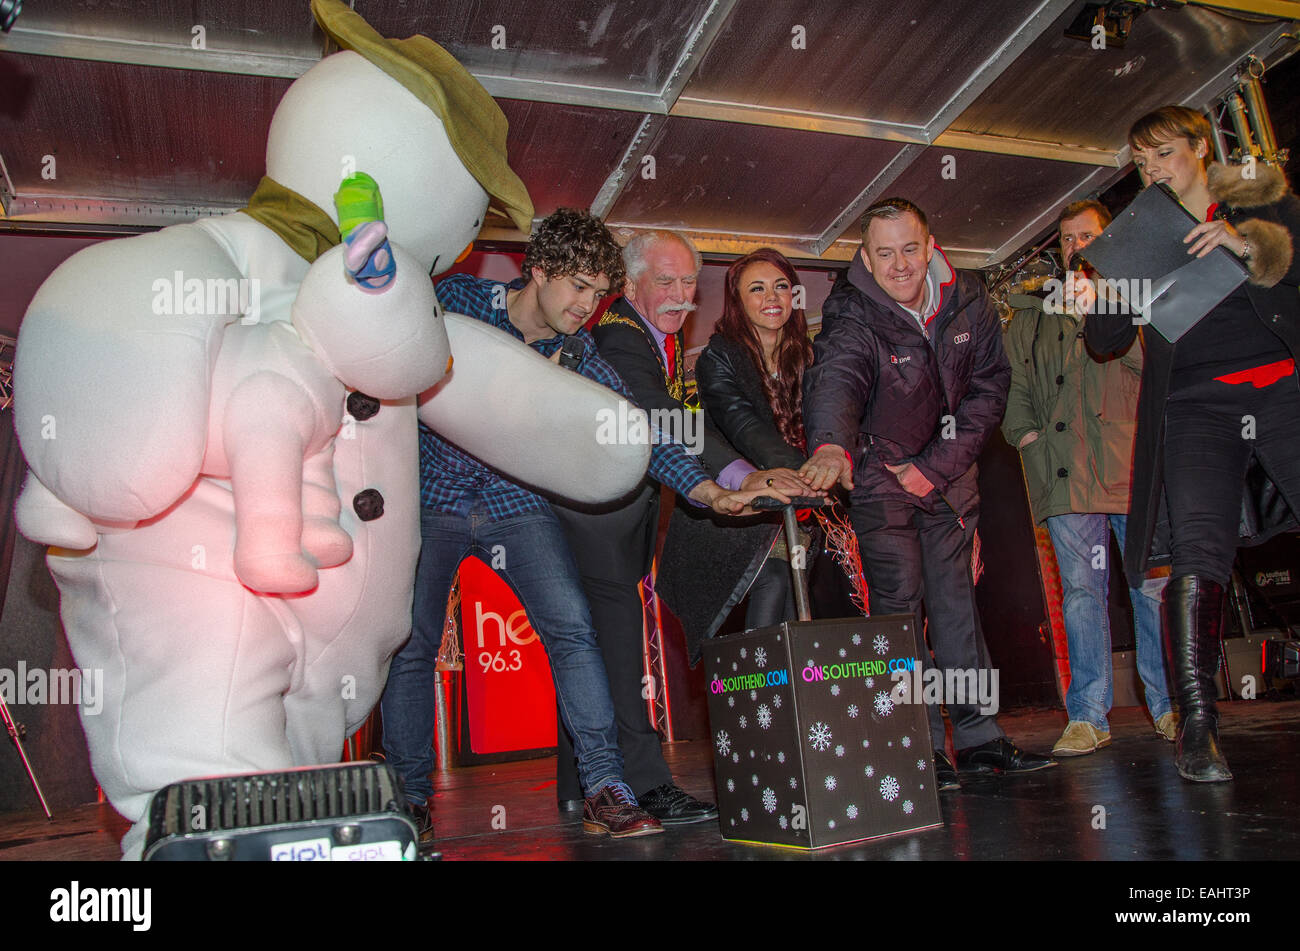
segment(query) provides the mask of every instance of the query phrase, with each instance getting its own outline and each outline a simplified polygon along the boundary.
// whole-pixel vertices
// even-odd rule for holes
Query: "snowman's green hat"
[[[458,156],[466,168],[521,231],[529,233],[534,210],[524,184],[508,165],[506,152],[507,118],[487,91],[452,55],[428,37],[417,35],[402,39],[383,38],[360,16],[339,0],[310,0],[313,14],[324,32],[342,48],[357,52],[404,86],[439,117]]]

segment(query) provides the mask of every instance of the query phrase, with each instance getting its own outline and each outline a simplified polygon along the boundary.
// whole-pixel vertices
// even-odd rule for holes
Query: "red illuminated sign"
[[[461,625],[471,752],[483,754],[552,747],[556,745],[556,704],[552,675],[544,648],[509,586],[481,561],[468,557],[460,567]]]

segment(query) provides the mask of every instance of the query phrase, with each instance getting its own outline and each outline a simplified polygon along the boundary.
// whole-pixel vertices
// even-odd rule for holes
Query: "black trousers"
[[[1173,576],[1195,575],[1228,585],[1239,541],[1239,523],[1247,470],[1253,454],[1281,491],[1293,511],[1300,512],[1300,384],[1295,373],[1259,390],[1249,383],[1229,384],[1210,380],[1173,390],[1165,407],[1164,484],[1170,522]]]
[[[662,784],[672,782],[672,774],[663,758],[660,737],[649,721],[643,689],[649,685],[645,683],[642,645],[643,609],[636,585],[584,577],[580,580],[588,600],[597,641],[604,661],[614,706],[620,746],[623,755],[625,780],[635,795],[640,796]],[[557,798],[564,800],[582,798],[572,742],[560,722],[557,731]]]
[[[973,541],[978,522],[978,509],[966,517],[964,531],[951,511],[933,514],[909,503],[895,500],[866,501],[854,496],[850,506],[850,519],[857,534],[872,615],[912,612],[915,618],[916,656],[926,662],[933,653],[933,666],[940,669],[979,670],[992,667],[982,631],[971,573]],[[994,716],[980,713],[978,704],[948,704],[955,750],[977,746],[1003,736]],[[929,704],[928,714],[934,751],[945,750],[945,729],[939,704]],[[923,606],[928,617],[929,649],[922,629]]]
[[[745,621],[745,629],[757,629],[776,625],[783,621],[796,619],[797,611],[789,561],[769,556],[764,562],[748,591]]]

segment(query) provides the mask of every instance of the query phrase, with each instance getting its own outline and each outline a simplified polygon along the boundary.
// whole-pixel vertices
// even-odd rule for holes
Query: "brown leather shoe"
[[[629,787],[621,782],[611,782],[604,785],[596,795],[585,799],[583,811],[583,828],[585,833],[597,835],[607,834],[615,838],[642,836],[660,833],[664,830],[659,821],[639,807]]]

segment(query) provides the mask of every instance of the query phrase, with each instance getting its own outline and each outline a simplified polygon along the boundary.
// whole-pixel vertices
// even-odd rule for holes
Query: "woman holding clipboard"
[[[1214,676],[1218,669],[1225,596],[1238,544],[1258,544],[1280,531],[1299,527],[1295,516],[1300,512],[1300,387],[1295,368],[1300,352],[1300,270],[1293,250],[1300,227],[1300,204],[1280,171],[1263,165],[1237,166],[1209,164],[1211,128],[1206,117],[1190,109],[1168,105],[1137,120],[1127,136],[1143,186],[1166,183],[1197,222],[1184,238],[1188,254],[1203,257],[1219,247],[1236,256],[1248,269],[1250,277],[1173,344],[1155,331],[1143,333],[1146,354],[1139,408],[1125,565],[1135,586],[1151,566],[1171,565],[1171,579],[1165,590],[1165,630],[1180,711],[1176,758],[1179,775],[1194,782],[1221,782],[1233,778],[1219,744]],[[1133,317],[1096,314],[1085,323],[1086,342],[1100,355],[1125,351],[1139,331]],[[1086,284],[1078,295],[1081,312],[1091,312],[1096,293]]]

